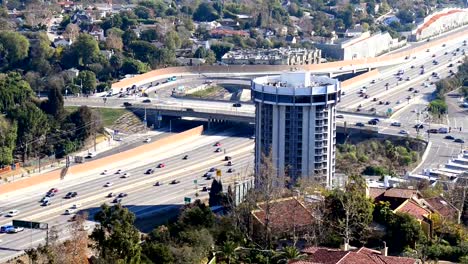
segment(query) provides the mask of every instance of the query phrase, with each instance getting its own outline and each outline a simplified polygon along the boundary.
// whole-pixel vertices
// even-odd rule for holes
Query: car
[[[340,114],[336,115],[336,118],[344,118],[344,116]]]
[[[437,56],[435,55],[434,53],[432,56],[433,58]]]
[[[410,81],[410,77],[406,77],[406,81]]]
[[[379,123],[375,120],[370,120],[369,119],[368,124],[372,125],[376,125]]]
[[[455,138],[451,135],[447,135],[443,138],[450,140],[454,140]]]
[[[364,97],[366,99],[370,98],[368,97],[370,96],[366,94]]]
[[[400,127],[401,125],[401,123],[399,122],[393,122],[392,121],[391,126]]]
[[[203,177],[208,177],[212,175],[213,174],[209,172],[205,172],[207,173],[203,174]]]
[[[119,193],[117,197],[120,198],[126,197],[129,195],[125,193]]]
[[[365,125],[365,124],[361,122],[357,122],[355,125],[359,127],[364,127]]]
[[[233,107],[241,107],[242,106],[241,103],[235,103],[234,102]]]
[[[124,102],[123,105],[126,107],[132,106],[132,104],[128,102]]]
[[[376,82],[376,80],[372,80],[371,83],[371,84],[375,84]]]
[[[412,87],[411,87],[407,90],[410,92],[411,92],[415,89]]]
[[[104,186],[105,187],[110,187],[114,184],[111,182],[106,182]]]
[[[416,67],[413,65],[412,64],[410,68],[413,69]]]
[[[121,203],[122,202],[122,198],[116,198],[111,202],[114,203]]]
[[[147,143],[151,142],[151,138],[147,138],[142,142]]]
[[[408,100],[410,100],[412,98],[411,95],[409,95],[405,98]]]
[[[216,147],[220,147],[221,145],[221,143],[219,142],[217,142],[213,145]]]
[[[53,197],[55,196],[55,193],[51,192],[48,192],[46,195],[46,197],[50,197],[48,198]]]
[[[220,148],[216,148],[215,152],[219,153],[220,152],[223,150]]]
[[[151,100],[150,99],[146,99],[141,102],[145,103],[151,103]]]
[[[118,169],[115,173],[116,174],[120,174],[124,171],[122,169]]]
[[[165,168],[166,165],[163,163],[159,163],[157,167],[158,168]]]
[[[229,173],[235,172],[235,169],[231,168],[230,168],[226,171]]]
[[[130,177],[130,173],[125,172],[127,173],[122,174],[121,178],[129,178]]]
[[[227,166],[232,166],[233,165],[232,161],[228,161],[227,164]]]
[[[12,228],[7,229],[6,233],[16,233],[24,231],[24,228],[22,227],[17,227],[15,226]]]
[[[187,160],[189,156],[188,155],[184,155],[182,159],[185,160]]]
[[[114,193],[110,192],[107,196],[107,198],[111,198],[114,197]]]
[[[376,108],[373,107],[368,110],[371,112],[377,111],[376,110]]]
[[[45,200],[47,201],[42,202],[41,206],[49,206],[51,204],[50,200]]]
[[[145,174],[153,174],[154,172],[155,171],[151,168],[150,168],[146,170]]]
[[[423,129],[424,127],[424,125],[422,124],[416,124],[414,127],[414,128],[419,129]]]
[[[387,88],[389,85],[388,81],[385,85]]]
[[[373,99],[371,100],[375,102],[379,100],[377,98],[373,98]]]
[[[447,66],[449,67],[453,67],[453,64],[451,63]]]
[[[419,90],[414,90],[413,93],[419,93]]]
[[[211,180],[213,176],[211,174],[207,176],[206,179],[207,180]]]
[[[205,185],[202,189],[202,192],[207,192],[208,190],[208,189]]]
[[[13,217],[19,214],[20,212],[21,211],[15,209],[13,210],[8,211],[6,215],[4,216],[9,217]]]
[[[160,186],[162,184],[158,181],[153,185],[156,186]]]
[[[216,170],[217,169],[213,167],[209,169],[209,172],[215,172]]]
[[[65,196],[64,198],[67,199],[73,198],[77,196],[77,192],[68,192]]]
[[[52,188],[47,192],[50,193],[57,193],[59,190],[56,188]]]
[[[386,105],[390,105],[391,102],[390,101],[386,101],[385,104]]]
[[[71,208],[73,209],[77,209],[81,207],[81,203],[76,203],[72,205]]]
[[[379,101],[378,104],[379,105],[383,105],[385,103],[383,101]]]
[[[431,133],[436,134],[438,133],[438,129],[429,129],[428,128],[427,133]]]
[[[405,135],[408,135],[409,133],[405,130],[401,130],[400,129],[399,134]]]
[[[105,170],[101,172],[101,175],[106,175],[109,173],[107,172],[109,171]]]
[[[44,196],[40,201],[42,204],[45,200],[46,201],[50,200],[50,197],[46,196]]]
[[[343,91],[341,91],[341,95],[344,95],[347,94]]]
[[[459,138],[458,138],[453,141],[456,143],[465,143],[463,139]]]
[[[178,180],[174,180],[170,182],[172,183],[170,184],[174,184],[172,185],[177,184],[181,182]]]
[[[445,127],[442,127],[438,129],[438,133],[445,134],[449,132],[449,129]]]
[[[76,213],[77,210],[72,208],[68,209],[66,209],[64,213],[66,215],[70,215]]]
[[[1,226],[0,229],[0,233],[7,233],[9,229],[11,229],[15,227],[11,225],[4,225],[6,226]]]

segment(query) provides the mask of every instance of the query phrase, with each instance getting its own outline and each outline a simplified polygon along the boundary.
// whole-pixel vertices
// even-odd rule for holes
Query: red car
[[[214,146],[219,147],[221,146],[221,143],[220,142],[216,142],[214,145]]]
[[[50,193],[57,193],[58,191],[58,189],[57,188],[53,188],[48,191]]]
[[[164,168],[165,166],[165,164],[164,163],[160,163],[159,165],[158,163],[158,168]]]

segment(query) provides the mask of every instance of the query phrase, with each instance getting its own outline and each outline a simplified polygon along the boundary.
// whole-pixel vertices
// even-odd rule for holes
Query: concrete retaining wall
[[[203,126],[199,126],[192,129],[160,139],[160,140],[150,143],[113,155],[70,167],[65,173],[70,177],[73,177],[70,175],[77,175],[88,171],[106,167],[110,164],[119,162],[129,158],[134,158],[140,156],[144,156],[146,152],[152,151],[163,146],[166,146],[175,142],[192,137],[201,135],[203,131]],[[38,184],[61,179],[64,168],[43,174],[31,177],[26,179],[0,185],[0,194],[4,194],[10,192],[29,187]]]
[[[358,85],[362,83],[367,81],[372,78],[375,79],[379,76],[380,73],[378,69],[377,69],[364,73],[357,76],[341,82],[341,85],[342,89],[348,88],[354,86],[354,85]]]

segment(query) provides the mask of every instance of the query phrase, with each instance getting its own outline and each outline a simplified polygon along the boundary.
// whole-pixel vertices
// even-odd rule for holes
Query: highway
[[[175,151],[171,157],[163,159],[154,158],[148,165],[122,168],[116,167],[108,167],[108,175],[91,174],[77,178],[71,177],[57,183],[33,187],[26,190],[0,196],[0,207],[4,211],[16,209],[21,213],[13,219],[48,222],[49,226],[57,226],[61,232],[66,232],[67,226],[67,221],[71,216],[63,215],[64,211],[77,203],[81,203],[80,209],[90,212],[91,216],[103,202],[110,203],[113,198],[105,198],[109,192],[119,193],[123,192],[127,193],[128,197],[123,198],[122,204],[127,207],[139,217],[152,214],[182,204],[184,196],[194,198],[197,190],[202,197],[206,197],[207,193],[200,191],[205,186],[210,186],[211,181],[203,179],[202,175],[212,167],[216,167],[222,170],[224,180],[241,175],[249,175],[253,168],[253,141],[246,136],[237,136],[230,132],[220,135],[216,135],[204,138],[189,151]],[[23,250],[44,242],[45,232],[37,230],[26,230],[16,234],[1,234],[0,259],[1,263]],[[51,199],[51,205],[47,207],[41,207],[39,201],[50,188],[59,188],[59,194]],[[225,166],[224,155],[229,155],[233,157],[233,167],[236,171],[232,173],[226,172],[229,167]],[[114,173],[118,169],[122,169],[126,172],[130,173],[130,177],[125,179]],[[221,142],[223,151],[219,153],[214,152],[213,144],[217,141]],[[69,199],[63,199],[66,192],[78,192],[78,197]],[[11,219],[3,216],[0,219],[0,225],[10,224]],[[155,169],[155,173],[149,176],[143,173],[149,168]],[[164,163],[166,168],[155,168],[160,163]],[[179,184],[169,184],[174,179],[180,180]],[[113,182],[112,187],[103,187],[107,182]],[[154,186],[156,181],[162,182],[162,186]],[[181,158],[185,155],[190,155],[186,161]],[[195,186],[194,180],[199,181]]]

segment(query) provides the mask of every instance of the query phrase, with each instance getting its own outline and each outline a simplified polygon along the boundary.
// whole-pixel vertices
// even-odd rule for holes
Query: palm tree
[[[237,247],[236,243],[232,241],[226,241],[223,245],[221,249],[221,252],[222,256],[226,259],[228,264],[232,263],[231,262],[231,261],[235,261],[237,257],[236,253]]]
[[[301,254],[299,250],[296,247],[292,246],[287,246],[283,248],[279,255],[280,259],[279,258],[278,263],[287,263],[291,260],[297,260],[301,259],[306,255]]]

